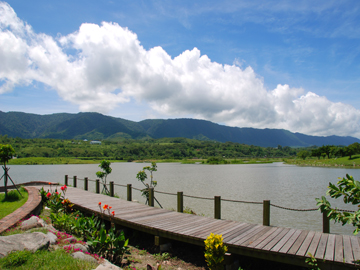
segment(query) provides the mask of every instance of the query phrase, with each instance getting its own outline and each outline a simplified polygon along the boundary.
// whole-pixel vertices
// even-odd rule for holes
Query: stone
[[[35,216],[32,216],[32,217],[28,219],[23,221],[21,224],[21,229],[23,230],[27,230],[38,227],[41,227],[41,224],[38,223],[39,218]]]
[[[49,239],[51,245],[55,245],[57,241],[57,237],[54,233],[50,232],[49,232],[46,234]]]
[[[120,270],[123,269],[115,265],[110,263],[108,260],[104,259],[104,261],[100,264],[99,265],[95,270]]]
[[[81,244],[77,243],[76,244],[72,244],[69,246],[74,248],[74,250],[77,250],[83,252],[89,252],[88,248],[85,246]]]
[[[35,252],[41,249],[46,249],[49,247],[50,241],[48,237],[44,234],[40,232],[36,232],[32,233],[18,234],[7,236],[0,236],[0,258],[7,256],[10,252],[15,251],[30,250],[28,251]]]
[[[72,257],[76,259],[78,259],[91,262],[97,263],[97,260],[91,256],[80,251],[72,253]]]

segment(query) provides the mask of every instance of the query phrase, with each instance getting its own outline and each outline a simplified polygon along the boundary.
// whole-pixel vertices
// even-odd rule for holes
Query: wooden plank
[[[307,252],[306,250],[305,256],[309,257],[309,253],[314,256],[318,246],[321,236],[322,233],[318,232],[316,232],[312,239],[312,240],[309,246]]]
[[[310,231],[307,235],[305,239],[301,245],[299,249],[296,253],[296,255],[301,256],[305,256],[310,245],[315,234],[315,232],[314,231]]]
[[[132,219],[130,220],[133,222],[140,223],[144,221],[153,220],[163,221],[164,219],[168,219],[175,215],[171,212],[160,212],[149,216],[140,217]]]
[[[287,253],[287,254],[294,255],[295,255],[302,245],[306,238],[309,233],[309,231],[305,230],[303,230],[293,245]]]
[[[212,233],[222,235],[223,237],[223,231],[228,230],[226,229],[233,228],[236,224],[238,222],[232,221],[228,222],[225,223],[224,221],[222,225],[216,228],[215,227],[213,231],[212,232]],[[201,237],[206,238],[209,236],[205,234],[199,234],[198,236]]]
[[[196,231],[206,228],[218,220],[212,220],[207,223],[203,223],[203,222],[199,225],[196,227],[190,227],[178,232],[178,234],[184,235],[188,235],[192,233],[194,231]]]
[[[233,228],[236,223],[235,221],[226,220],[222,220],[221,224],[213,228],[211,232],[214,234],[218,234],[222,236],[223,235],[223,231],[229,228]],[[197,237],[202,238],[207,238],[209,235],[205,233],[201,233],[203,234],[198,234]]]
[[[221,225],[222,221],[218,219],[217,219],[212,223],[210,223],[203,227],[198,229],[191,230],[187,235],[192,236],[199,237],[200,234],[204,234],[210,235],[211,232],[213,228],[218,226]]]
[[[343,239],[341,235],[336,235],[335,238],[335,252],[334,261],[342,263],[344,259],[343,244]]]
[[[354,260],[352,251],[351,247],[351,243],[350,236],[348,235],[343,235],[344,253],[345,262],[348,263],[353,263]]]
[[[195,228],[197,226],[206,224],[203,220],[195,219],[193,221],[185,223],[181,223],[170,229],[172,233],[182,234],[183,231],[188,229],[191,228]]]
[[[262,250],[269,250],[273,248],[271,247],[273,247],[288,233],[290,229],[286,228],[283,228],[278,235],[277,235],[269,242],[263,247],[262,246]]]
[[[294,233],[285,244],[279,251],[281,253],[287,253],[289,250],[293,245],[302,232],[302,230],[296,230]]]
[[[335,246],[335,235],[331,234],[330,234],[328,238],[324,259],[328,261],[332,261],[334,260]]]
[[[322,234],[317,248],[316,252],[314,256],[317,259],[321,259],[321,261],[324,257],[327,243],[328,238],[328,234]]]
[[[223,231],[222,233],[224,241],[225,241],[225,238],[230,236],[234,234],[237,231],[244,227],[248,226],[250,224],[246,223],[237,223],[233,228],[229,228],[229,229]]]
[[[284,235],[284,236],[272,249],[271,247],[271,251],[278,252],[290,238],[294,233],[295,233],[296,229],[290,229],[286,235]]]
[[[253,241],[248,243],[248,247],[252,248],[253,247],[257,246],[259,244],[264,241],[272,235],[278,230],[280,229],[276,227],[269,227],[272,228],[260,237],[258,239],[254,240]]]
[[[251,224],[246,224],[245,222],[244,226],[239,227],[237,230],[233,231],[225,236],[224,239],[224,243],[228,243],[233,239],[237,237],[239,235],[243,233],[243,232],[248,230],[256,226],[257,225]]]
[[[250,240],[250,242],[252,238],[256,238],[255,239],[258,237],[258,234],[262,234],[260,233],[264,230],[266,231],[262,233],[264,233],[269,229],[269,227],[261,225],[261,226],[251,232],[246,233],[246,235],[244,232],[244,236],[240,239],[234,243],[234,245],[241,246],[244,244],[242,243],[249,243],[246,241]]]
[[[260,224],[250,227],[242,232],[242,233],[238,235],[232,239],[226,242],[229,244],[233,244],[237,242],[243,238],[245,236],[253,232],[253,231],[257,231],[262,225],[258,225]]]
[[[350,236],[350,238],[352,246],[353,256],[355,261],[356,261],[360,260],[360,252],[359,241],[359,237],[355,236]]]
[[[269,232],[273,232],[275,228],[273,228],[269,226],[264,226],[261,231],[242,242],[238,244],[245,247],[252,243],[258,239],[261,238]]]
[[[181,225],[189,223],[197,219],[193,217],[185,217],[181,215],[176,215],[178,216],[173,216],[172,218],[167,220],[163,220],[162,223],[164,226],[164,227],[168,225],[168,224],[172,224],[173,225],[172,223],[178,222],[178,224],[176,225]],[[145,225],[149,226],[158,225],[159,221],[157,220],[150,220],[141,222],[144,226]],[[174,213],[179,214],[179,213],[174,212]],[[180,224],[179,223],[180,221]]]

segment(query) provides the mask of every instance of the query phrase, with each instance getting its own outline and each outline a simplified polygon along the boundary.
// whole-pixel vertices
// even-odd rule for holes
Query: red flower
[[[115,211],[113,211],[110,213],[114,216],[115,215]]]
[[[62,191],[63,191],[67,189],[67,186],[65,185],[60,188]]]
[[[109,207],[108,206],[106,203],[103,207],[104,211],[105,210]]]
[[[101,202],[99,202],[98,205],[101,206]]]
[[[107,207],[109,208],[109,210],[113,207],[111,206]]]
[[[57,195],[60,195],[58,194],[60,193],[56,192]]]
[[[46,198],[50,198],[51,194],[49,191],[46,196],[48,197]]]

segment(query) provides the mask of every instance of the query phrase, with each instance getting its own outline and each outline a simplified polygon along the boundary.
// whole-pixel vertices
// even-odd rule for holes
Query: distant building
[[[91,141],[90,144],[96,144],[101,145],[101,141]]]

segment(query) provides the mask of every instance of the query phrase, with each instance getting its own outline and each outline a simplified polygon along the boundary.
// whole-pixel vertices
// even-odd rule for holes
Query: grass
[[[325,159],[321,158],[322,159],[312,158],[306,158],[305,160],[297,158],[298,159],[284,159],[284,160],[286,164],[290,164],[304,166],[310,166],[331,167],[342,167],[355,168],[359,168],[360,166],[360,155],[353,155],[351,160],[349,156],[345,157]]]
[[[8,193],[8,197],[5,201],[5,193],[1,193],[0,196],[0,219],[1,219],[6,216],[13,212],[17,209],[24,205],[28,198],[28,194],[24,188],[20,188],[20,191],[23,197],[21,197],[17,190],[9,190]]]
[[[55,269],[62,270],[68,270],[77,269],[79,270],[94,269],[99,265],[96,263],[91,263],[86,261],[74,259],[71,255],[64,250],[60,248],[56,250],[51,252],[47,250],[43,250],[32,253],[26,250],[14,252],[5,257],[0,259],[0,269],[6,269],[13,270],[11,269],[22,270],[34,269],[45,270],[51,270]]]

